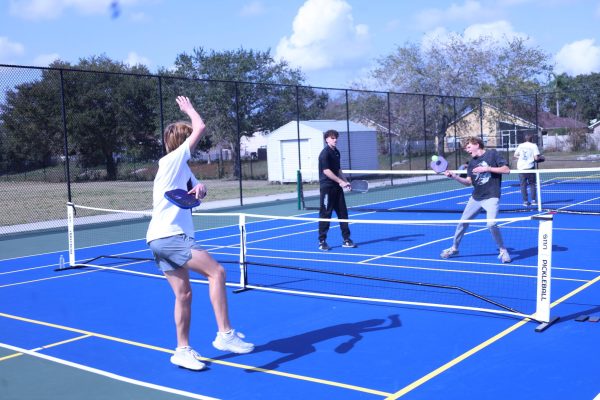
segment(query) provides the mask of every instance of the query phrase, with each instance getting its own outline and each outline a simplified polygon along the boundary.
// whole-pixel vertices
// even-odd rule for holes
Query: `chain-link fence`
[[[262,200],[295,198],[295,173],[297,169],[317,168],[318,151],[323,147],[322,132],[331,126],[342,133],[340,142],[345,168],[356,169],[427,169],[432,154],[444,154],[453,168],[457,168],[469,159],[461,147],[462,138],[473,135],[482,137],[489,148],[501,148],[509,159],[525,133],[532,133],[547,156],[547,166],[577,166],[578,158],[590,160],[598,148],[598,134],[589,133],[588,124],[576,111],[565,106],[558,114],[562,99],[551,93],[487,99],[241,82],[188,79],[179,77],[0,65],[0,235],[64,226],[66,201],[113,209],[151,209],[152,187],[158,159],[163,155],[162,132],[168,123],[184,118],[173,99],[178,95],[189,96],[207,123],[206,134],[191,162],[192,171],[210,188],[207,203],[238,206]]]

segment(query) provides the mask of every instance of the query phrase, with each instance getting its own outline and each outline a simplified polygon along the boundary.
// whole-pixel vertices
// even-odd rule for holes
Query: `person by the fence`
[[[514,156],[517,160],[517,168],[520,170],[531,170],[535,168],[535,162],[540,158],[540,152],[538,146],[532,142],[533,135],[528,133],[524,137],[524,142],[518,145],[514,153]],[[537,182],[535,173],[520,173],[519,176],[521,193],[524,206],[537,205]],[[529,188],[531,201],[530,203],[527,190]]]

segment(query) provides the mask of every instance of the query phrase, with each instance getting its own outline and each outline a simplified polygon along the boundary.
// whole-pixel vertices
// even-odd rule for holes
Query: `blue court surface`
[[[500,223],[500,228],[513,262],[503,265],[485,223],[472,223],[457,255],[444,261],[439,252],[450,246],[456,223],[429,223],[425,220],[457,220],[460,214],[424,213],[351,212],[351,231],[358,248],[342,248],[338,222],[332,222],[328,237],[332,251],[318,251],[316,221],[246,217],[243,244],[237,217],[199,216],[196,240],[225,266],[229,278],[228,297],[232,324],[257,346],[254,352],[244,355],[227,354],[212,347],[216,326],[208,296],[208,285],[195,275],[191,344],[205,359],[208,369],[196,372],[179,368],[168,362],[175,345],[172,291],[155,267],[143,237],[147,221],[126,221],[115,228],[108,225],[76,229],[77,261],[89,266],[55,271],[61,251],[13,257],[0,261],[0,395],[1,399],[74,398],[84,392],[86,398],[309,399],[594,399],[600,392],[599,323],[576,320],[583,316],[600,316],[600,227],[597,216],[554,214],[552,242],[551,316],[561,318],[541,333],[534,330],[540,324],[527,317],[536,313],[539,221],[527,219],[537,211],[501,214],[501,218],[516,217],[522,219]],[[518,201],[513,188],[507,186],[503,202]],[[377,224],[377,220],[415,220],[406,224]],[[239,261],[241,248],[248,268],[242,274]],[[471,190],[452,193],[463,203]],[[247,290],[234,293],[244,279]],[[124,230],[134,238],[121,239]]]

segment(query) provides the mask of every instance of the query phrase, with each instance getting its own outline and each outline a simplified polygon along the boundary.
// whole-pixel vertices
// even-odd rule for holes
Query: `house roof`
[[[494,110],[504,117],[511,119],[511,123],[519,122],[522,125],[526,127],[531,128],[535,127],[535,124],[519,116],[503,110],[491,104],[483,102],[484,113],[486,113],[485,108]],[[451,120],[447,126],[451,126],[455,124],[464,118],[473,113],[478,112],[479,107],[472,108],[468,108],[460,115],[454,120]]]
[[[308,126],[319,131],[324,132],[328,130],[333,129],[339,132],[347,132],[349,127],[351,132],[360,131],[376,131],[375,129],[362,124],[350,121],[348,124],[346,120],[308,120],[306,121],[300,121],[300,125],[301,124]]]
[[[361,123],[369,127],[374,129],[374,130],[386,133],[388,132],[388,127],[381,124],[371,119],[364,117],[363,117],[359,119]],[[393,129],[390,131],[391,135],[397,136],[401,135],[398,132]]]
[[[551,113],[542,111],[538,113],[538,126],[543,129],[556,129],[560,128],[579,129],[583,129],[588,128],[586,124],[572,118],[560,117],[554,115]],[[488,103],[483,103],[483,108],[491,108],[507,116],[520,121],[525,125],[535,126],[535,121],[530,121],[524,118],[502,110],[495,106]],[[456,119],[459,120],[465,117],[469,114],[477,111],[480,107],[474,107],[476,108],[466,110],[466,111]],[[451,125],[456,122],[453,121],[449,124]]]
[[[554,114],[547,112],[538,112],[538,124],[541,128],[546,129],[571,128],[569,129],[586,129],[588,126],[584,123],[577,120],[571,118],[561,117],[555,116]]]
[[[589,129],[593,129],[599,126],[600,126],[600,119],[595,119],[590,121]]]

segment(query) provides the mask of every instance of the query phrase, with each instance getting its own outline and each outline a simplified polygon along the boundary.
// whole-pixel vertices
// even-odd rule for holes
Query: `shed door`
[[[292,140],[282,140],[281,143],[282,177],[282,182],[295,182],[297,178],[297,171],[299,167],[298,152],[298,140],[294,139]],[[308,141],[308,139],[300,139],[300,149],[302,160],[302,167],[304,168],[310,165],[311,156]]]

